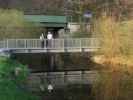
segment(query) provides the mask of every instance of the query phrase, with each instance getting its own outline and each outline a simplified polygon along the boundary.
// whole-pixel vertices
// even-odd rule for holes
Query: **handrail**
[[[99,42],[97,38],[64,38],[66,39],[62,38],[61,39],[59,38],[50,40],[45,39],[42,41],[39,39],[9,39],[2,41],[0,41],[0,48],[3,49],[75,49],[90,48],[98,48],[99,46]]]

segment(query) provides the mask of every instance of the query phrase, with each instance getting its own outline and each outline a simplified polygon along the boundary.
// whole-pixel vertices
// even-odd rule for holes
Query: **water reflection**
[[[63,87],[56,89],[49,93],[50,92],[46,91],[42,93],[41,94],[42,100],[94,100],[91,95],[91,86],[89,85],[81,85],[77,84],[79,85],[74,84],[73,85],[69,85],[65,87]]]

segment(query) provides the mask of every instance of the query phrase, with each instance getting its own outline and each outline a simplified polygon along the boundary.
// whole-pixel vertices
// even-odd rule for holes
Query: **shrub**
[[[0,96],[1,100],[37,100],[37,98],[38,97],[34,96],[24,88],[24,83],[28,74],[28,72],[27,67],[23,65],[16,61],[10,60],[12,59],[4,58],[0,58]]]
[[[39,34],[41,29],[35,27],[34,23],[30,23],[26,22],[25,18],[24,20],[24,16],[23,12],[16,10],[12,9],[8,10],[0,9],[0,39],[15,38],[31,38],[38,37],[38,32]]]

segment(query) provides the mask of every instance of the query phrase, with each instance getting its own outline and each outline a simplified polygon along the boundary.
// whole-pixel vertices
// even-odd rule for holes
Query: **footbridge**
[[[0,42],[0,51],[16,53],[40,53],[55,52],[55,53],[62,52],[93,52],[98,50],[99,48],[100,43],[99,42],[97,38],[70,38],[62,39],[59,38],[50,40],[45,39],[42,41],[39,39],[9,39],[1,41]]]

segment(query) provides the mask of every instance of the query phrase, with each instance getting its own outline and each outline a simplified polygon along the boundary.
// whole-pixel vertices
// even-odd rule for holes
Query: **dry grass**
[[[117,21],[112,17],[103,16],[103,17],[96,21],[97,22],[95,26],[95,33],[102,33],[99,35],[101,38],[102,44],[99,53],[103,55],[93,57],[93,59],[95,62],[100,64],[104,66],[100,72],[100,76],[98,80],[94,85],[94,91],[96,98],[96,100],[132,100],[133,98],[132,93],[133,95],[133,62],[133,46],[132,42],[133,34],[133,30],[131,26],[132,24],[133,26],[133,20],[123,22],[119,22]]]

